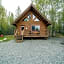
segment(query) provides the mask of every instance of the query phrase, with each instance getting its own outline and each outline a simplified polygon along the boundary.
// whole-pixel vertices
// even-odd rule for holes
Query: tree
[[[1,7],[2,0],[0,0],[0,5]]]
[[[8,23],[7,32],[8,35],[12,35],[14,32],[15,27],[11,24],[14,22],[14,17],[13,13],[9,12],[7,19]]]
[[[5,9],[2,5],[0,5],[0,30],[0,34],[8,35],[9,34],[10,35],[14,33],[14,31],[15,27],[13,25],[12,27],[13,20],[14,22],[14,17],[13,13],[9,12],[9,15],[7,15],[7,13]],[[1,1],[2,0],[0,0],[0,4],[1,4]]]
[[[49,5],[49,0],[32,0],[33,4],[34,2],[36,7],[40,12],[41,13],[44,15],[46,15],[46,12],[48,8],[49,10],[48,3]]]
[[[58,11],[64,8],[64,0],[32,0],[33,3],[35,3],[35,5],[40,12],[45,15],[46,15],[49,20],[51,20],[52,25],[50,25],[52,26],[48,28],[51,30],[51,36],[54,36],[55,33],[59,31],[60,34],[62,29],[63,31],[64,29],[63,30],[64,24],[64,17],[63,19],[64,15],[64,12],[60,12],[62,11],[58,12]],[[62,23],[63,23],[63,24],[62,25]]]
[[[62,22],[61,25],[62,23],[62,31],[61,31],[63,35],[64,33],[64,9],[63,7],[62,13],[60,14],[62,14],[61,18]]]
[[[11,25],[12,24],[14,20],[14,16],[13,13],[9,12],[8,19],[8,24]]]
[[[4,29],[5,31],[7,26],[6,24],[7,20],[6,17],[6,13],[5,9],[1,4],[0,7],[0,30],[2,34]]]
[[[16,18],[20,15],[21,11],[20,6],[18,6],[16,10],[16,16],[15,14]]]

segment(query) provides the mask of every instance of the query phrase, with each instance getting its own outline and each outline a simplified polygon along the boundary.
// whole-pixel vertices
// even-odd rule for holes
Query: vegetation
[[[6,35],[13,35],[14,34],[14,30],[15,28],[12,24],[15,18],[17,18],[20,14],[21,10],[19,6],[18,7],[16,10],[16,14],[14,18],[14,14],[11,12],[10,11],[7,15],[7,12],[3,6],[2,7],[1,0],[0,1],[0,36],[1,34]]]
[[[64,0],[32,0],[33,3],[42,14],[44,14],[44,16],[48,16],[47,17],[50,21],[52,25],[49,27],[48,26],[51,36],[55,36],[57,34],[63,34],[64,36]]]
[[[19,5],[16,10],[16,16],[15,14],[16,18],[21,14],[21,10]]]
[[[5,8],[1,5],[0,6],[0,34],[8,35],[12,35],[14,31],[14,27],[10,24],[13,22],[14,18],[14,17],[13,13],[9,13],[9,15],[6,14],[6,12]]]
[[[0,37],[0,42],[4,42],[7,41],[15,39],[14,38],[14,36],[12,35],[5,35],[4,37]]]

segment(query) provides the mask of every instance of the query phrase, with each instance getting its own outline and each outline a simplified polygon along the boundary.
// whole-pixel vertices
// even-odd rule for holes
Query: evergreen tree
[[[16,18],[21,14],[21,10],[19,5],[16,10],[16,16],[15,14]]]
[[[1,7],[2,0],[0,0],[0,5]]]
[[[6,17],[6,13],[5,9],[1,4],[0,9],[0,30],[2,34],[4,29],[5,31],[7,26],[6,24],[7,20]]]

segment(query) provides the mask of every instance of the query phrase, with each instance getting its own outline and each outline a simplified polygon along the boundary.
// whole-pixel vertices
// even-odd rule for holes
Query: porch
[[[37,39],[45,39],[43,38],[47,39],[49,35],[48,36],[48,32],[41,34],[39,33],[41,32],[28,32],[28,33],[23,35],[23,38],[26,39],[32,39],[30,38]],[[16,40],[22,40],[22,35],[17,35],[16,38]]]

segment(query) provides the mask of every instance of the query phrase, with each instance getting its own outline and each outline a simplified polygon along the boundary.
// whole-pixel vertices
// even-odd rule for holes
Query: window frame
[[[31,27],[31,31],[34,32],[32,29],[32,26],[36,26],[34,27],[39,26],[39,31],[37,31],[35,28],[35,31],[39,32],[40,32],[40,25],[32,25]]]

